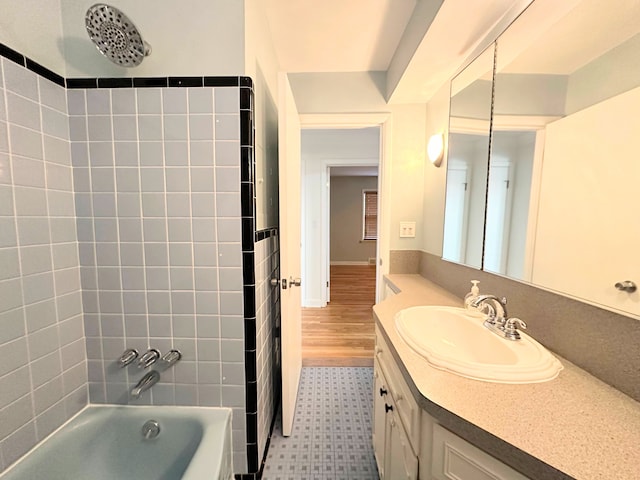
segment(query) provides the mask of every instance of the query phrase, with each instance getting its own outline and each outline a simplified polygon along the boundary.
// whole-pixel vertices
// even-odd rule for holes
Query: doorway
[[[332,129],[310,129],[302,131],[302,145],[303,222],[302,254],[303,274],[307,281],[303,296],[302,328],[303,366],[362,366],[373,365],[374,323],[371,309],[376,300],[376,287],[379,187],[378,167],[380,162],[380,126],[362,128]]]

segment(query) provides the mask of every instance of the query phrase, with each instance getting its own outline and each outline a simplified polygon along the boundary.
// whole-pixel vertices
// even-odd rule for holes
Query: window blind
[[[377,191],[365,190],[363,193],[363,240],[377,240],[378,201]]]

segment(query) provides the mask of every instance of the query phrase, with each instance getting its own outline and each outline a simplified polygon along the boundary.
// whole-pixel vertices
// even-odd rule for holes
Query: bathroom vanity
[[[627,479],[640,478],[637,450],[640,443],[640,404],[562,358],[563,369],[557,378],[547,382],[523,384],[502,384],[473,380],[435,368],[406,344],[396,329],[394,315],[402,309],[419,305],[461,306],[462,300],[418,275],[390,275],[386,277],[388,297],[374,307],[376,334],[373,443],[381,479],[470,479]]]

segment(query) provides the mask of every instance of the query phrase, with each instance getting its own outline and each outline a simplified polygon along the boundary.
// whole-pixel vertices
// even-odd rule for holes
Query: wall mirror
[[[493,44],[473,61],[458,75],[452,81],[451,88],[448,148],[443,251],[443,259],[478,268],[482,267],[483,240],[489,148],[494,54]]]
[[[640,198],[638,194],[640,175],[640,1],[612,0],[605,5],[599,0],[574,1],[554,18],[542,18],[534,3],[498,38],[485,241],[484,269],[636,316],[640,317],[640,293],[621,290],[614,285],[629,280],[640,284]],[[545,25],[533,36],[531,26],[542,21]]]

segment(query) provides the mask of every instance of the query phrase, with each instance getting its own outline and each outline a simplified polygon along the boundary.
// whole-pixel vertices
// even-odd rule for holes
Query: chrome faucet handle
[[[512,340],[518,340],[521,338],[518,330],[525,330],[527,327],[526,323],[520,319],[515,317],[506,320],[504,324],[504,328],[505,338]]]
[[[131,364],[137,358],[139,354],[136,349],[126,349],[117,361],[119,368],[123,368]]]
[[[141,356],[139,360],[137,365],[139,369],[147,368],[156,362],[160,357],[160,353],[157,349],[151,348]]]
[[[168,368],[174,365],[181,359],[182,355],[180,351],[176,349],[172,349],[163,356],[162,357],[162,364],[163,362],[165,368]]]

